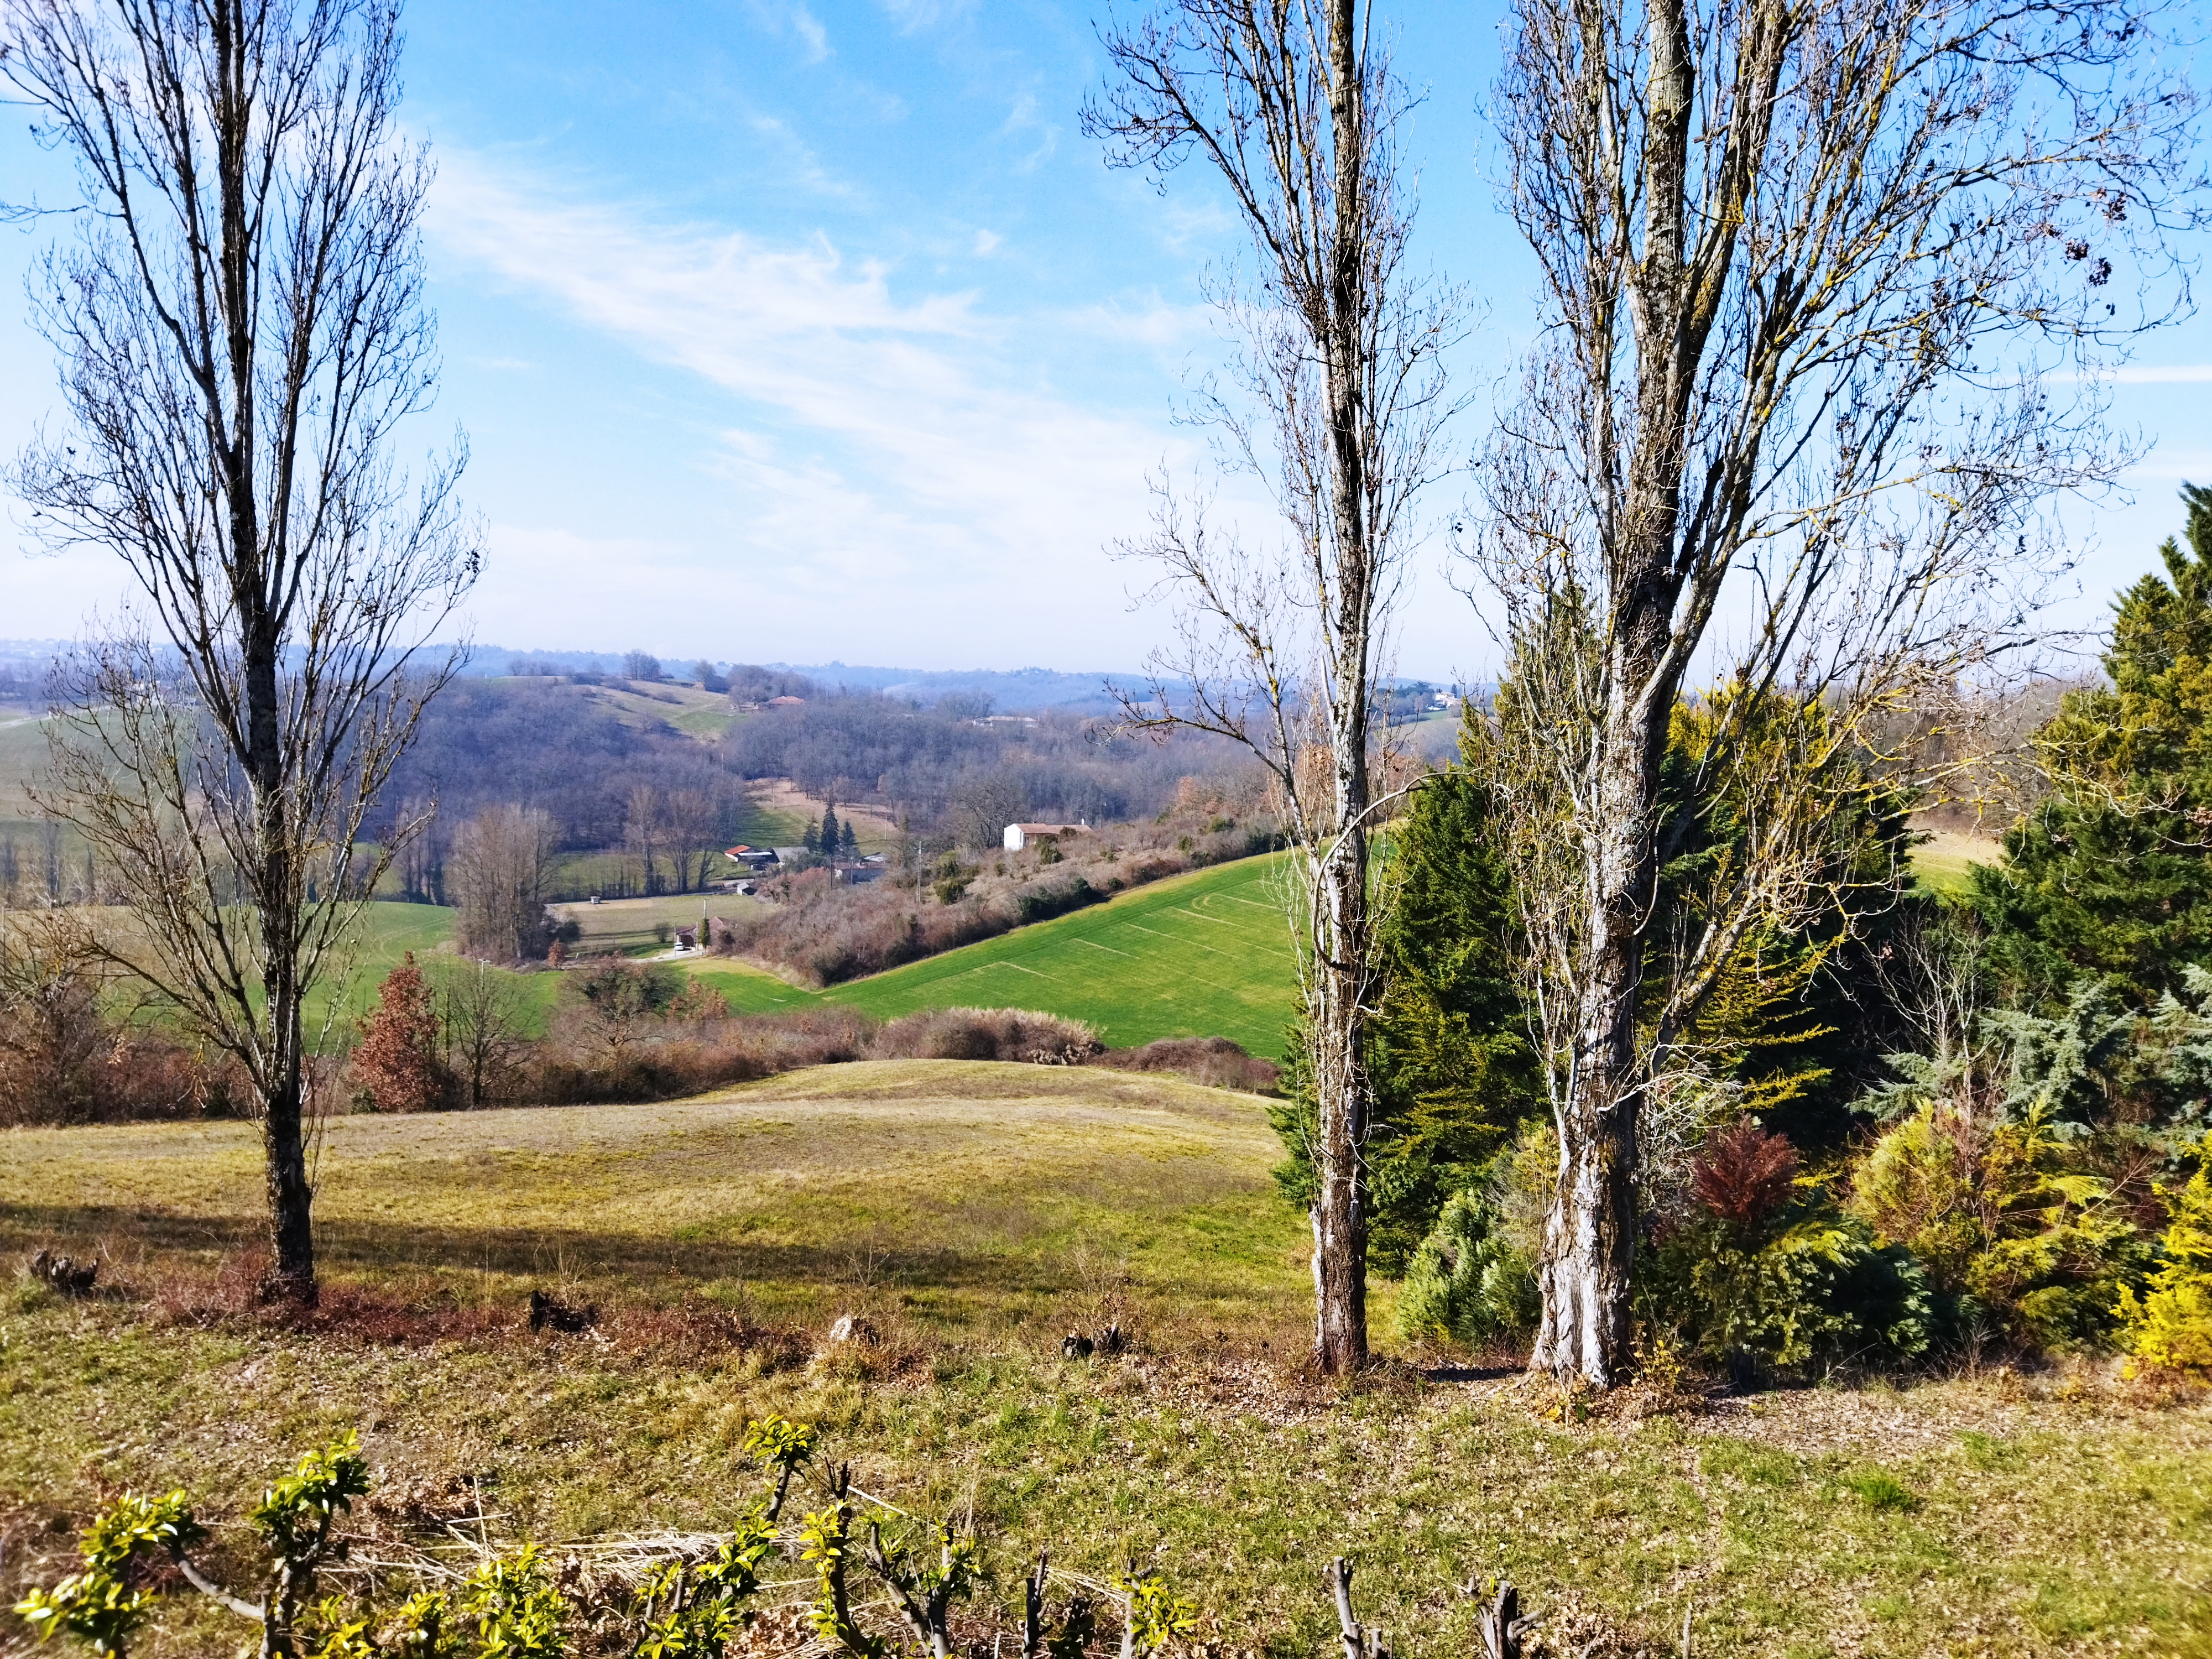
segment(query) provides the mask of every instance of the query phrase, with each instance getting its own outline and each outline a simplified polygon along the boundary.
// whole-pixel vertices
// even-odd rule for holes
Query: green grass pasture
[[[1294,969],[1280,894],[1282,858],[1269,854],[1149,884],[1093,908],[833,988],[824,996],[887,1018],[926,1008],[951,1006],[1029,1008],[1091,1021],[1112,1046],[1131,1046],[1167,1036],[1227,1036],[1255,1054],[1279,1059],[1296,1000]]]
[[[1297,1316],[1301,1221],[1276,1200],[1267,1170],[1279,1152],[1257,1100],[1170,1079],[988,1062],[888,1061],[817,1068],[684,1101],[646,1105],[330,1119],[317,1152],[319,1250],[337,1273],[422,1271],[467,1287],[562,1275],[590,1294],[613,1296],[671,1272],[693,1289],[748,1296],[781,1318],[831,1316],[857,1254],[881,1257],[872,1273],[900,1285],[899,1305],[924,1323],[948,1328],[1048,1319],[1078,1247],[1151,1263],[1145,1278],[1175,1304],[1208,1320],[1249,1325]],[[27,1246],[38,1237],[135,1237],[155,1249],[250,1235],[263,1203],[258,1133],[248,1123],[8,1133],[0,1177],[0,1238]]]
[[[1971,880],[1969,871],[1973,865],[2001,865],[2003,861],[2002,842],[1996,836],[1946,830],[1931,832],[1911,849],[1911,868],[1921,885],[1942,893],[1965,892]]]
[[[217,1269],[255,1230],[260,1176],[250,1125],[145,1126],[0,1133],[0,1249],[100,1255],[105,1294],[67,1302],[21,1277],[0,1286],[0,1605],[65,1571],[74,1530],[118,1491],[189,1488],[227,1551],[268,1480],[311,1443],[357,1428],[380,1492],[346,1522],[378,1540],[357,1557],[477,1534],[551,1545],[732,1525],[760,1491],[740,1446],[748,1419],[771,1412],[818,1424],[859,1486],[917,1515],[970,1516],[983,1540],[976,1598],[962,1610],[963,1651],[1013,1650],[1023,1572],[1047,1545],[1057,1568],[1100,1577],[1139,1558],[1199,1610],[1184,1659],[1311,1659],[1337,1642],[1321,1571],[1337,1554],[1356,1562],[1358,1611],[1405,1659],[1453,1659],[1480,1650],[1463,1583],[1510,1575],[1541,1620],[1545,1654],[1675,1655],[1686,1613],[1692,1653],[1746,1659],[2212,1654],[2212,1413],[2118,1393],[2095,1368],[1719,1398],[1703,1414],[1581,1419],[1547,1384],[1407,1356],[1343,1393],[1304,1377],[1306,1229],[1269,1188],[1276,1148],[1257,1103],[1168,1079],[1031,1066],[915,1061],[827,1067],[665,1105],[333,1120],[316,1162],[324,1310],[307,1329],[254,1311],[245,1277]],[[204,1601],[167,1591],[139,1659],[215,1659],[252,1633]],[[1121,1358],[1062,1362],[1058,1338],[1120,1299],[1136,1347]],[[599,1307],[591,1334],[532,1336],[521,1317],[532,1285]],[[852,1311],[877,1326],[879,1348],[830,1346],[829,1322]],[[799,1597],[811,1576],[795,1560],[769,1575],[771,1604]],[[0,1652],[28,1651],[27,1633],[0,1614]],[[872,1600],[860,1616],[896,1634]]]
[[[48,746],[43,710],[17,702],[0,702],[0,819],[29,820],[36,814],[27,788],[47,765]]]

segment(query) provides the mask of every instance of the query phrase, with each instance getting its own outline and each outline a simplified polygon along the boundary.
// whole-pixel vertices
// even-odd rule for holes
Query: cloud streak
[[[825,238],[781,244],[720,228],[663,223],[613,205],[562,198],[530,179],[449,150],[443,156],[429,226],[443,249],[653,360],[685,370],[724,390],[740,405],[719,451],[702,462],[729,482],[746,538],[794,581],[867,580],[887,599],[909,581],[931,609],[951,590],[1002,589],[1049,566],[1083,609],[1121,608],[1121,581],[1102,555],[1103,544],[1142,523],[1146,472],[1186,447],[1158,425],[1074,404],[1042,388],[1043,365],[1023,346],[1029,321],[981,315],[972,294],[896,292],[890,266],[846,257]]]
[[[2085,377],[2097,381],[2125,386],[2185,385],[2212,383],[2212,364],[2155,365],[2130,365],[2094,371]]]

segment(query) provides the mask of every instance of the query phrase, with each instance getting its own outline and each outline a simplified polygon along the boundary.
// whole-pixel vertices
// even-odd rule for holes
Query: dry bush
[[[988,1060],[1060,1065],[1080,1064],[1104,1052],[1093,1028],[1084,1023],[1051,1014],[1007,1009],[950,1008],[923,1011],[893,1020],[875,1035],[870,1052],[877,1059]]]
[[[1710,1135],[1692,1162],[1692,1192],[1699,1205],[1741,1231],[1753,1230],[1782,1206],[1790,1195],[1798,1169],[1798,1154],[1786,1137],[1765,1131],[1748,1118]]]
[[[734,1018],[695,1024],[671,1023],[612,1050],[589,1042],[556,1041],[538,1046],[522,1063],[518,1094],[525,1100],[547,1105],[612,1103],[675,1097],[812,1066],[866,1058],[876,1023],[859,1011],[824,1007],[781,1014]]]
[[[1267,1096],[1278,1094],[1281,1068],[1276,1062],[1250,1054],[1234,1041],[1221,1036],[1160,1039],[1137,1048],[1106,1051],[1090,1063],[1117,1070],[1172,1073],[1207,1086]]]
[[[692,1365],[718,1355],[744,1354],[757,1363],[762,1375],[804,1368],[812,1355],[813,1345],[806,1332],[789,1325],[767,1325],[754,1319],[750,1311],[690,1297],[672,1305],[645,1304],[617,1307],[600,1322],[611,1340],[619,1349],[645,1359]]]
[[[237,1115],[237,1103],[248,1097],[242,1073],[227,1056],[201,1056],[155,1033],[129,1030],[100,1018],[89,1009],[64,1049],[31,1044],[19,1049],[0,1041],[0,1128],[191,1119]]]

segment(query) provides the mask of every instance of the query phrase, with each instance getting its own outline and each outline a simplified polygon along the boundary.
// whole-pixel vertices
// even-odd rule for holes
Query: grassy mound
[[[2204,1498],[2212,1418],[2115,1396],[2093,1369],[1718,1401],[1705,1415],[1583,1420],[1571,1401],[1516,1376],[1390,1368],[1344,1395],[1304,1378],[1304,1226],[1267,1189],[1273,1145],[1256,1102],[1152,1076],[952,1060],[830,1066],[678,1103],[331,1121],[317,1164],[325,1307],[305,1322],[255,1308],[240,1244],[253,1232],[258,1177],[251,1127],[230,1125],[9,1132],[0,1144],[0,1248],[51,1246],[103,1261],[101,1293],[69,1300],[23,1278],[0,1285],[0,1596],[58,1577],[75,1529],[116,1490],[191,1486],[210,1520],[235,1521],[277,1467],[339,1428],[358,1428],[380,1493],[349,1521],[381,1559],[477,1535],[568,1541],[731,1523],[758,1487],[738,1449],[747,1419],[773,1411],[822,1425],[860,1485],[919,1514],[973,1516],[987,1542],[974,1643],[987,1652],[1040,1544],[1066,1569],[1100,1577],[1138,1556],[1202,1610],[1191,1652],[1293,1658],[1334,1644],[1320,1569],[1339,1553],[1358,1561],[1359,1610],[1409,1659],[1472,1652],[1471,1604],[1451,1587],[1502,1572],[1519,1582],[1558,1653],[1673,1654],[1686,1608],[1697,1652],[1765,1656],[2212,1651],[2212,1516]],[[203,1600],[167,1596],[143,1659],[235,1653],[244,1629]],[[1136,1334],[1133,1352],[1063,1363],[1059,1334],[1111,1310]],[[522,1316],[533,1285],[593,1315],[580,1334],[532,1333]],[[860,1315],[874,1342],[828,1340],[840,1313]],[[0,1650],[24,1646],[21,1627],[0,1620]]]
[[[1267,1170],[1279,1152],[1258,1102],[1165,1077],[993,1062],[905,1060],[822,1066],[689,1100],[641,1105],[331,1119],[323,1129],[318,1162],[318,1249],[337,1275],[428,1274],[432,1298],[518,1299],[530,1284],[557,1279],[580,1297],[618,1297],[635,1284],[672,1276],[701,1294],[744,1298],[765,1318],[811,1320],[866,1285],[899,1284],[900,1306],[923,1323],[966,1328],[1051,1321],[1079,1255],[1171,1263],[1150,1277],[1178,1310],[1242,1326],[1297,1317],[1304,1291],[1297,1221],[1273,1198]],[[0,1176],[0,1243],[24,1252],[50,1240],[93,1241],[156,1273],[206,1268],[253,1233],[261,1206],[258,1138],[252,1125],[228,1123],[14,1133]]]

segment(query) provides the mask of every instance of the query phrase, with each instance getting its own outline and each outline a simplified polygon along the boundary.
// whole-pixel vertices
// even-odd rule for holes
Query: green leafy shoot
[[[147,1616],[155,1598],[127,1583],[128,1568],[141,1555],[157,1551],[174,1556],[207,1534],[193,1518],[184,1492],[175,1491],[158,1498],[128,1493],[100,1514],[83,1536],[81,1547],[84,1569],[48,1590],[32,1590],[14,1609],[45,1641],[58,1631],[78,1637],[100,1654],[123,1656],[131,1636]]]
[[[1155,1570],[1136,1571],[1115,1577],[1113,1588],[1125,1598],[1129,1635],[1134,1651],[1144,1653],[1156,1652],[1175,1638],[1189,1636],[1196,1628],[1197,1608],[1190,1601],[1173,1595]]]
[[[248,1518],[281,1562],[301,1562],[318,1558],[328,1545],[331,1528],[337,1515],[349,1510],[353,1500],[368,1492],[368,1468],[360,1455],[358,1432],[349,1430],[325,1446],[307,1453],[292,1473],[269,1488]]]

